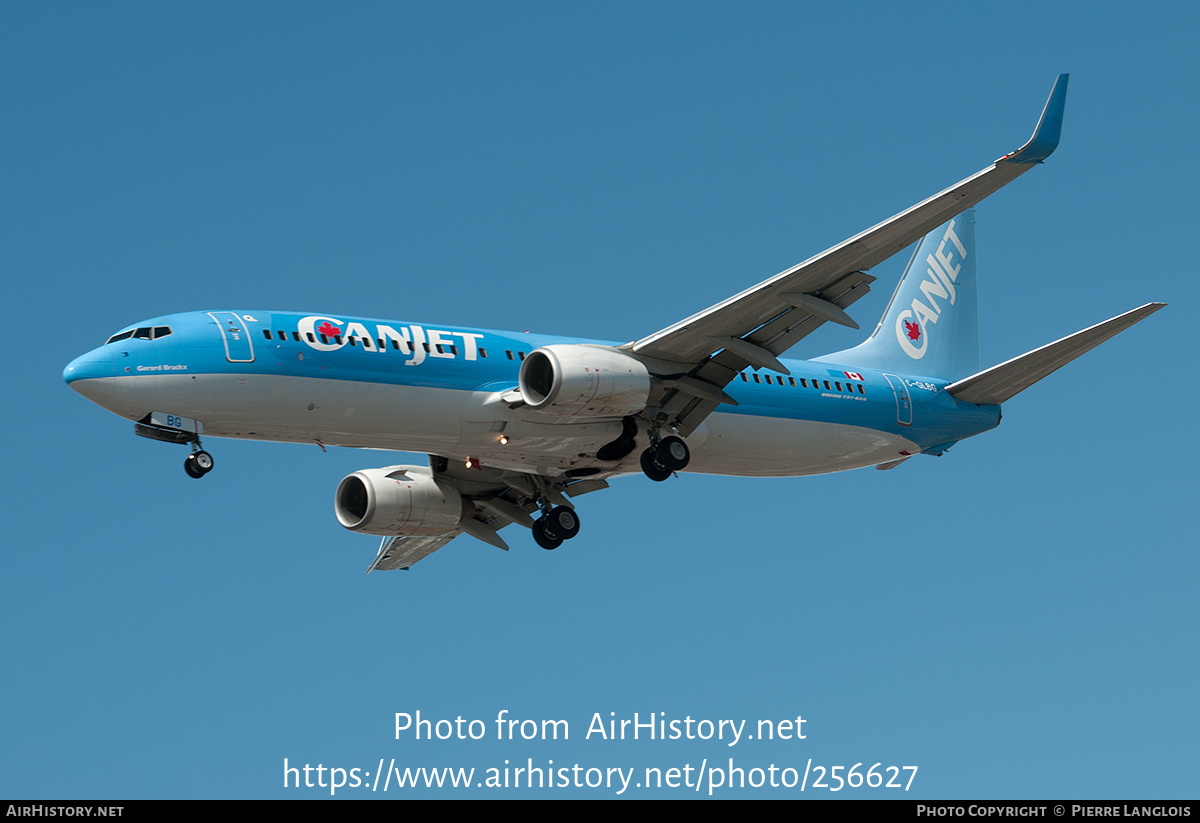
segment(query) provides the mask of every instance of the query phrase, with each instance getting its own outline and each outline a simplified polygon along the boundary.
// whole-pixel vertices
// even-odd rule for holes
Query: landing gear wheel
[[[672,473],[672,469],[666,468],[658,462],[653,450],[648,448],[642,452],[640,460],[642,470],[650,479],[660,483],[670,477]]]
[[[200,450],[189,455],[185,461],[185,470],[188,475],[194,478],[198,479],[212,470],[214,463],[212,456],[206,451]]]
[[[545,519],[553,533],[564,540],[569,540],[578,534],[580,527],[580,521],[574,510],[567,506],[558,506],[550,511]]]
[[[661,440],[655,450],[655,457],[657,463],[673,471],[679,471],[685,468],[690,461],[690,450],[684,441],[676,436],[668,436]]]
[[[205,472],[198,467],[196,459],[194,455],[188,455],[185,461],[184,467],[186,472],[190,477],[198,479],[204,476]]]
[[[549,550],[557,549],[563,542],[562,538],[546,530],[546,518],[541,518],[534,522],[532,530],[535,542],[544,549]]]

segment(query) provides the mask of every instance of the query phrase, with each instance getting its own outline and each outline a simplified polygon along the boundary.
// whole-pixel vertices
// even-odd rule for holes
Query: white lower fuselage
[[[564,469],[613,466],[594,458],[596,450],[620,435],[621,423],[613,420],[565,424],[532,420],[496,401],[495,393],[255,374],[159,375],[104,378],[74,384],[77,390],[115,412],[136,421],[149,411],[164,410],[202,421],[205,436],[304,443],[430,453],[458,459],[474,458],[495,467],[555,475]],[[754,476],[785,476],[827,473],[877,464],[922,450],[908,437],[853,425],[755,415],[714,413],[688,439],[693,455],[688,471],[715,474]],[[622,468],[637,472],[636,458]],[[501,424],[508,443],[500,443]]]

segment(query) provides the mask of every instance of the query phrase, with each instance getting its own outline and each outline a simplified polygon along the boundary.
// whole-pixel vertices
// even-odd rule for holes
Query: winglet
[[[1019,149],[1003,157],[999,162],[1026,164],[1039,164],[1052,154],[1058,145],[1060,138],[1069,74],[1059,74],[1033,134],[1029,141]]]

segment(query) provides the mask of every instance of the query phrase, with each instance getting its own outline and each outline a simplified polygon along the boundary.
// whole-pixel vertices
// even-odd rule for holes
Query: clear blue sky
[[[415,766],[626,768],[699,766],[917,765],[911,792],[843,791],[856,797],[1195,797],[1198,723],[1195,378],[1196,10],[1194,4],[994,4],[604,3],[114,4],[13,2],[0,7],[0,262],[9,314],[1,503],[7,532],[0,583],[0,797],[327,797],[327,790],[283,790],[283,762],[376,770],[380,758]],[[509,554],[463,537],[410,572],[364,575],[376,542],[343,530],[332,516],[333,489],[347,472],[421,457],[211,440],[218,470],[198,483],[182,472],[183,449],[134,437],[132,426],[68,390],[61,368],[129,322],[192,308],[296,309],[627,340],[652,332],[765,278],[972,173],[1026,140],[1057,73],[1072,73],[1062,144],[1056,156],[977,209],[982,360],[992,364],[1153,299],[1172,305],[1006,405],[1000,429],[896,469],[774,481],[686,475],[661,485],[633,476],[581,501],[582,535],[552,554],[516,534]],[[594,713],[721,720],[805,718],[805,741],[585,741]],[[393,714],[420,711],[423,717],[487,721],[483,741],[394,740]],[[493,720],[502,709],[515,719],[567,719],[570,741],[495,741]],[[903,265],[903,255],[875,269],[877,289],[852,312],[870,330]],[[791,352],[808,357],[853,345],[859,335],[828,326]],[[467,793],[467,796],[612,797],[610,788]],[[743,789],[718,796],[787,796],[798,792]],[[629,790],[635,796],[691,796],[690,790]]]

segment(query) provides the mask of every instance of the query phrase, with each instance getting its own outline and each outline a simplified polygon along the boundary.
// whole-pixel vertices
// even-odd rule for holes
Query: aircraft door
[[[911,392],[903,380],[897,375],[884,373],[884,375],[892,389],[895,397],[897,408],[897,421],[900,425],[908,427],[912,425],[913,414]]]
[[[226,353],[226,357],[229,362],[253,362],[255,358],[250,334],[243,319],[234,312],[207,312],[215,320],[220,329]]]

